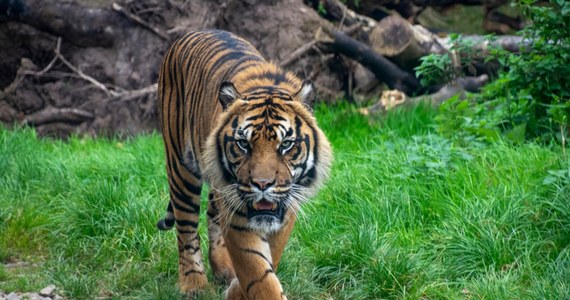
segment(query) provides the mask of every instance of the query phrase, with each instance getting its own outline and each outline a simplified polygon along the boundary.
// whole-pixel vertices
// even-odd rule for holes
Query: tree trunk
[[[432,53],[441,54],[447,52],[438,42],[435,36],[424,28],[420,26],[413,26],[406,20],[396,15],[392,15],[379,21],[370,34],[370,45],[377,53],[389,58],[399,66],[410,71],[419,64],[419,58]]]
[[[128,22],[118,14],[108,9],[98,8],[91,8],[87,9],[80,4],[72,1],[48,0],[0,0],[0,21],[18,21],[48,32],[56,36],[60,36],[78,46],[86,47],[93,46],[111,47],[116,39],[119,35],[118,31],[127,26]]]

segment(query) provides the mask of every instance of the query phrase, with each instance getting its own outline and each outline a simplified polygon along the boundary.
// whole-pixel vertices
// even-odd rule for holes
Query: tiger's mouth
[[[284,206],[281,201],[277,202],[272,202],[265,199],[262,199],[258,201],[252,201],[248,203],[247,207],[247,211],[248,219],[252,220],[258,217],[271,217],[279,219],[282,219],[284,210]]]

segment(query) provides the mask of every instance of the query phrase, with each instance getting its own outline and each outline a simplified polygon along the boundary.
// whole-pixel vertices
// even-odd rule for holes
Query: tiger
[[[276,271],[302,204],[315,195],[328,177],[333,157],[330,143],[316,122],[313,111],[316,94],[314,84],[267,61],[249,42],[229,32],[218,30],[199,30],[189,32],[174,42],[164,56],[158,79],[158,101],[159,121],[165,147],[166,165],[170,197],[165,217],[156,224],[161,231],[176,228],[179,259],[179,287],[182,292],[191,295],[198,295],[208,284],[198,233],[201,193],[204,183],[209,187],[207,211],[209,261],[213,275],[230,284],[224,293],[226,299],[286,299]]]

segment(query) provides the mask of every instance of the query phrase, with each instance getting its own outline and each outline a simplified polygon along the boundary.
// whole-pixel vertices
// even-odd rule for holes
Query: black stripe
[[[300,155],[303,154],[304,154],[302,150],[303,147],[300,144],[304,142],[305,144],[305,148],[307,148],[307,153],[309,150],[309,145],[310,147],[309,139],[306,135],[304,138],[298,136],[296,140],[296,143],[298,143],[297,150],[292,156],[291,160],[293,161],[297,161]],[[307,154],[304,158],[306,159],[308,156]],[[305,162],[304,160],[303,163]]]
[[[179,226],[190,226],[196,228],[198,227],[198,223],[190,220],[182,220],[176,219],[176,224]]]
[[[224,54],[218,58],[218,59],[211,67],[207,75],[207,78],[212,78],[213,74],[224,64],[229,63],[229,61],[241,59],[245,57],[250,57],[246,53],[237,51],[235,49],[227,48],[224,50],[229,50],[229,52]]]
[[[192,250],[193,254],[200,250],[200,247],[198,246],[195,247],[190,244],[187,244],[183,246],[183,248],[185,251]]]
[[[219,138],[220,132],[216,132],[216,139],[217,141],[216,146],[218,162],[222,165],[221,170],[222,168],[222,173],[225,181],[230,183],[234,183],[236,179],[235,178],[225,167],[222,163],[223,161],[223,157],[225,154],[225,152],[220,142],[219,143]],[[237,119],[235,116],[233,120],[232,118],[227,118],[221,128],[224,128],[231,122],[237,123]]]
[[[172,139],[171,129],[169,124],[171,111],[170,110],[170,103],[173,99],[173,95],[174,89],[172,81],[173,81],[173,75],[177,72],[172,66],[172,62],[174,59],[174,48],[171,48],[166,59],[164,64],[163,69],[165,76],[165,84],[162,86],[166,87],[168,82],[169,94],[165,97],[163,90],[162,101],[162,105],[164,117],[163,118],[163,137],[165,141],[167,153],[169,150],[173,150],[178,157],[180,154],[174,146],[174,142]],[[166,134],[165,129],[168,129],[168,134]],[[173,148],[173,149],[169,149],[168,144]]]
[[[307,171],[305,175],[301,176],[300,175],[299,182],[301,183],[305,186],[309,186],[313,183],[315,178],[316,178],[316,171],[315,167],[314,167]]]
[[[170,99],[175,101],[175,113],[174,111],[175,124],[179,124],[180,109],[182,97],[182,94],[179,85],[178,72],[179,74],[179,66],[177,61],[174,61],[174,65],[170,67],[171,71],[171,88],[175,93],[174,97],[171,96]],[[173,137],[171,129],[173,128],[169,127],[169,137],[171,144],[174,149],[177,156],[180,160],[182,158],[181,151],[181,146],[178,139],[181,134],[176,127],[178,137]],[[168,107],[170,110],[170,101]],[[170,121],[170,117],[167,121],[168,122]]]
[[[247,231],[251,231],[251,229],[244,227],[238,226],[231,224],[230,223],[230,228],[236,231],[241,231],[239,232]]]
[[[234,215],[238,215],[236,216],[247,218],[247,214],[244,213],[240,211],[236,210],[235,212],[234,210]]]
[[[213,213],[207,212],[207,215],[210,219],[215,220],[215,218],[217,214]],[[220,223],[216,221],[213,223],[217,224]]]
[[[203,275],[204,273],[203,271],[197,270],[190,270],[185,272],[184,271],[184,276],[189,276],[190,274],[194,274],[194,273]]]
[[[251,55],[245,56],[235,63],[231,68],[227,70],[227,75],[230,77],[235,77],[235,75],[249,68],[254,67],[261,64],[265,62],[265,61],[262,57],[252,54]]]
[[[267,72],[259,73],[253,73],[252,75],[247,77],[246,81],[251,80],[257,80],[268,79],[273,81],[274,85],[279,85],[284,82],[288,82],[286,75],[284,72],[279,72],[265,71]]]
[[[175,161],[172,165],[174,173],[175,173],[178,178],[180,178],[183,184],[185,189],[189,191],[193,194],[196,195],[200,195],[201,193],[201,186],[196,186],[192,184],[186,180],[181,176],[180,171],[178,167],[178,161]],[[193,175],[195,174],[189,173]]]
[[[263,258],[269,265],[272,271],[274,268],[272,262],[269,261],[264,254],[256,250],[252,249],[246,249],[240,248],[241,251],[254,254],[259,256]]]
[[[173,201],[173,204],[176,209],[181,211],[185,213],[192,214],[198,214],[200,210],[200,206],[193,203],[193,201],[185,201],[185,199],[179,199],[184,203],[190,206],[190,208],[185,207],[181,205],[175,201]],[[191,196],[190,199],[191,200],[192,200]]]
[[[274,273],[273,270],[269,269],[267,269],[262,277],[249,283],[246,289],[246,294],[248,294],[250,289],[256,284],[264,280],[269,274]]]

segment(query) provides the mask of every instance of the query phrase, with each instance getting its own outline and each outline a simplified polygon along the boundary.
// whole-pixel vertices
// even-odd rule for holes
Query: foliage
[[[416,72],[416,77],[420,78],[420,83],[425,86],[428,86],[440,83],[448,83],[452,81],[456,76],[455,72],[452,65],[451,58],[449,53],[441,54],[431,54],[424,56],[420,58],[421,64],[415,68]]]
[[[477,58],[482,56],[483,50],[474,46],[474,41],[466,39],[460,34],[451,34],[449,35],[451,47],[449,52],[442,54],[430,54],[420,58],[421,64],[415,68],[416,73],[416,77],[420,78],[421,84],[425,86],[450,83],[456,78],[462,75],[463,69],[465,69],[472,74],[476,73],[473,66]],[[492,36],[487,36],[486,39],[491,40]]]
[[[535,5],[533,0],[523,0],[519,5],[531,23],[521,32],[528,44],[522,48],[520,53],[516,54],[499,49],[491,49],[487,61],[494,60],[502,66],[497,79],[485,87],[481,94],[472,94],[464,101],[456,99],[441,107],[439,130],[450,136],[459,129],[464,131],[458,135],[464,139],[476,139],[493,140],[497,137],[495,128],[499,129],[512,141],[519,142],[527,138],[541,137],[547,140],[551,137],[566,138],[570,121],[570,81],[567,77],[570,72],[570,2],[563,0],[551,0],[550,5]],[[449,74],[458,75],[452,71],[451,60],[447,55],[436,57],[431,56],[424,58],[422,64],[416,72],[426,78],[421,80],[427,83],[443,79],[449,81]],[[468,62],[463,61],[461,66],[468,66]],[[470,61],[471,57],[468,52],[466,56]],[[461,45],[461,49],[469,48]]]
[[[319,123],[333,144],[335,155],[332,178],[314,200],[304,208],[279,266],[278,274],[290,299],[454,299],[458,298],[491,299],[565,299],[570,298],[568,280],[570,229],[570,171],[557,146],[526,144],[514,147],[497,137],[497,143],[463,147],[432,131],[434,111],[424,107],[393,111],[380,121],[372,123],[346,104],[333,108],[321,106],[315,109]],[[25,269],[0,269],[0,291],[36,291],[48,284],[55,284],[68,299],[114,298],[119,299],[183,299],[176,290],[177,270],[176,238],[174,232],[158,232],[154,224],[164,212],[168,195],[161,138],[155,134],[124,141],[73,137],[68,143],[38,139],[30,129],[11,131],[0,128],[0,260],[33,262]],[[221,299],[223,285],[214,282],[199,299]],[[206,220],[204,210],[200,221],[203,249],[207,248]]]

